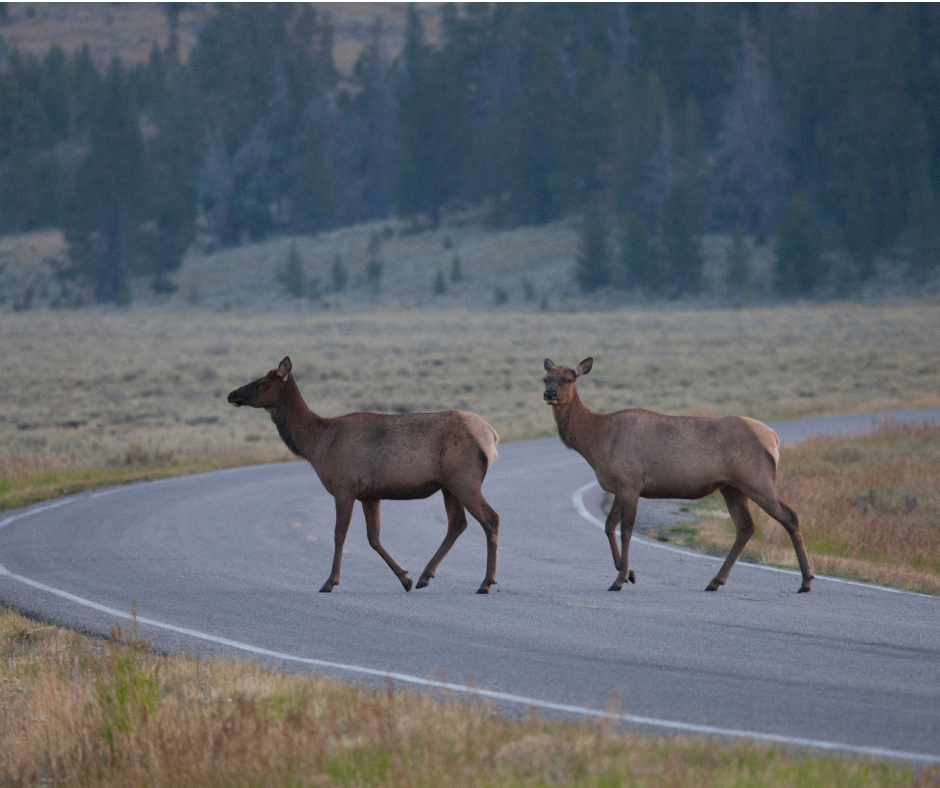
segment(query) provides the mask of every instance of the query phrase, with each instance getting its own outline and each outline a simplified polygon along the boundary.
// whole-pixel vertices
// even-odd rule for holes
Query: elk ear
[[[580,377],[589,373],[592,367],[593,363],[593,357],[588,357],[579,364],[575,371],[576,376]]]
[[[549,371],[556,366],[550,359],[546,358],[544,362],[544,370]]]
[[[289,356],[285,356],[283,360],[280,363],[277,372],[278,377],[285,380],[290,375],[292,368],[292,364]]]

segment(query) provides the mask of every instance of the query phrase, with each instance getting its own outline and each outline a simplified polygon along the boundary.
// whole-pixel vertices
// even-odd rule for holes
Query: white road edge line
[[[938,601],[940,597],[922,593],[882,586],[875,584],[822,575],[815,575],[813,580],[821,580],[891,593],[915,596]],[[720,558],[670,545],[639,535],[633,535],[631,542],[672,552],[696,559],[720,562]],[[572,503],[580,516],[601,529],[605,529],[605,523],[591,513],[584,504],[583,497],[586,492],[593,487],[600,487],[596,480],[577,489],[572,496]],[[800,576],[798,571],[758,564],[739,562],[734,566]]]
[[[793,746],[926,763],[940,763],[940,756],[881,748],[850,745],[836,742],[693,724],[559,703],[503,692],[454,683],[428,679],[413,675],[288,654],[139,616],[135,618],[129,613],[97,603],[11,572],[0,564],[0,575],[61,598],[120,619],[136,621],[137,625],[148,626],[257,655],[310,666],[383,678],[427,688],[438,689],[536,708],[588,717],[600,718],[659,728],[678,732],[755,740]]]
[[[784,745],[933,764],[940,763],[940,755],[934,755],[797,737],[695,724],[602,710],[554,702],[459,684],[428,679],[413,675],[288,654],[143,617],[137,616],[75,595],[14,573],[0,565],[0,576],[10,579],[85,607],[119,618],[252,654],[310,666],[382,678],[427,688],[438,689],[545,710],[647,726],[689,734],[710,735],[761,741]],[[0,522],[0,528],[16,520],[81,499],[75,496],[10,516]],[[584,507],[582,498],[591,483],[576,491],[577,507],[587,518],[603,527]],[[654,546],[668,547],[651,541]]]

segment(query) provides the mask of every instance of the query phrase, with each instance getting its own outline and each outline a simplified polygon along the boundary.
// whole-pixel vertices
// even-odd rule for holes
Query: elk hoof
[[[421,589],[427,587],[429,584],[429,577],[425,575],[422,575],[417,582],[415,586],[416,589]]]
[[[412,588],[413,584],[411,578],[406,574],[401,580],[403,586],[406,592],[409,592]]]
[[[476,592],[478,594],[488,594],[489,592],[489,587],[485,586],[481,586]]]
[[[618,585],[615,581],[608,589],[608,591],[621,591],[622,589],[622,585]]]
[[[628,576],[627,580],[628,579],[630,583],[636,584],[635,574],[633,570],[629,570]]]
[[[801,585],[801,586],[798,591],[798,593],[807,593],[811,591],[811,590],[810,586],[806,585]]]
[[[325,583],[319,590],[320,593],[329,593],[332,591],[332,587],[329,583]]]
[[[713,592],[718,590],[720,583],[715,581],[711,581],[708,585],[705,590],[707,592]]]

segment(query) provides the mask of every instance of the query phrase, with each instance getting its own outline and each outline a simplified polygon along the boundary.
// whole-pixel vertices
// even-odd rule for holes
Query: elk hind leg
[[[720,586],[725,584],[731,569],[756,529],[748,509],[748,499],[741,491],[729,485],[722,485],[719,489],[724,498],[736,530],[736,536],[735,541],[722,567],[705,589],[707,591],[716,591]]]
[[[458,498],[469,513],[482,525],[487,541],[487,564],[486,575],[477,592],[479,594],[488,594],[491,586],[496,584],[496,571],[499,523],[500,518],[484,498],[481,492],[478,488],[465,494],[458,494]]]
[[[417,581],[416,588],[420,589],[426,587],[434,576],[437,568],[457,539],[467,529],[467,522],[466,513],[463,506],[455,496],[446,489],[442,490],[448,521],[447,533],[441,545],[428,564]]]
[[[805,548],[797,514],[788,506],[782,502],[774,489],[762,496],[752,495],[752,499],[769,515],[779,522],[787,532],[794,547],[802,575],[802,584],[797,593],[805,593],[811,591],[811,583],[814,578],[813,568]]]
[[[319,592],[330,593],[334,587],[339,584],[340,572],[343,548],[353,512],[354,498],[336,498],[335,501],[336,517],[334,535],[334,552],[331,573]]]
[[[635,575],[629,568],[629,546],[635,522],[638,500],[638,495],[633,493],[624,494],[620,493],[616,498],[620,503],[621,552],[618,576],[608,591],[620,591],[626,581],[636,584]]]
[[[380,542],[380,499],[369,499],[361,501],[367,529],[367,536],[370,546],[380,555],[402,584],[406,592],[410,591],[412,587],[412,581],[406,570],[397,563],[385,549]]]

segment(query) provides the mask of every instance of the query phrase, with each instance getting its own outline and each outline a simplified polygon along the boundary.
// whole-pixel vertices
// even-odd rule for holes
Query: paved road
[[[811,594],[797,594],[799,575],[739,564],[718,594],[702,592],[718,562],[637,538],[630,556],[639,582],[618,594],[605,591],[615,574],[606,540],[596,525],[600,496],[587,463],[553,439],[503,445],[483,490],[501,518],[498,584],[488,597],[474,594],[486,568],[483,531],[472,522],[427,589],[406,593],[368,543],[358,508],[346,546],[341,585],[330,595],[316,593],[330,571],[333,504],[306,462],[259,466],[85,493],[0,517],[0,599],[79,630],[103,633],[137,601],[141,634],[164,650],[245,655],[281,666],[373,681],[473,687],[511,713],[527,703],[573,715],[606,709],[630,728],[759,736],[778,741],[940,762],[940,599],[817,578]],[[416,577],[443,537],[446,518],[438,495],[424,501],[384,503],[382,536],[386,548]],[[773,424],[785,443],[811,434],[865,431],[874,423],[868,415]],[[675,504],[642,501],[641,522],[669,519]],[[903,419],[940,421],[940,410],[899,413]]]

